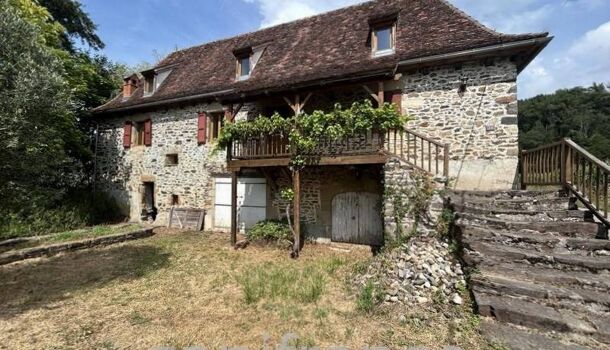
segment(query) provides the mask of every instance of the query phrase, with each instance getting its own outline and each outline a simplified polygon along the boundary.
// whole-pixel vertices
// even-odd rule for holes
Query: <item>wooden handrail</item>
[[[609,188],[610,166],[588,152],[569,138],[566,138],[556,142],[529,150],[522,151],[520,160],[521,180],[521,187],[524,189],[531,185],[547,186],[554,185],[560,185],[575,195],[601,222],[610,227],[610,220],[608,215],[609,207]]]
[[[447,178],[449,174],[449,145],[425,136],[413,131],[409,130],[400,131],[396,130],[389,130],[385,137],[385,152],[390,155],[398,158],[415,167],[432,175],[441,175]]]

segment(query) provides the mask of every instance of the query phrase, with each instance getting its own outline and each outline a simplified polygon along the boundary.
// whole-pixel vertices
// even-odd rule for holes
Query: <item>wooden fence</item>
[[[437,141],[412,131],[408,130],[400,131],[392,130],[387,133],[385,140],[385,148],[386,152],[399,158],[419,169],[433,175],[441,175],[448,178],[449,170],[449,145]]]
[[[521,183],[523,190],[529,186],[543,186],[560,185],[570,191],[606,225],[610,227],[610,220],[608,216],[610,166],[588,152],[570,139],[566,138],[560,141],[533,149],[523,151],[521,155]]]

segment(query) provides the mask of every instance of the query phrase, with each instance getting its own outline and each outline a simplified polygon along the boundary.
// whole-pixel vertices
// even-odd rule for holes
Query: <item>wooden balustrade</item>
[[[274,158],[291,157],[292,154],[290,150],[288,136],[286,135],[267,135],[250,139],[244,140],[233,141],[228,156],[233,160],[265,159]],[[338,139],[334,139],[328,138],[319,140],[315,149],[313,150],[312,155],[319,156],[358,155],[364,154],[379,153],[383,148],[383,135],[373,132],[368,132],[353,137]]]
[[[557,142],[530,150],[523,151],[521,155],[521,182],[523,190],[529,186],[547,186],[558,185],[562,186],[571,192],[605,224],[610,227],[610,220],[608,216],[609,206],[609,188],[610,166],[588,152],[570,139],[564,139]]]
[[[448,178],[449,170],[449,145],[437,141],[412,131],[408,130],[401,131],[395,130],[391,130],[387,132],[385,139],[385,148],[386,152],[408,163],[421,170],[433,175],[441,175]]]

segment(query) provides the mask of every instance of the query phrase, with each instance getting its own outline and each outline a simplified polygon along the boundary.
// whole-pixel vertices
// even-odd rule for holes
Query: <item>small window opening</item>
[[[224,114],[222,113],[215,113],[210,115],[209,120],[209,134],[208,136],[209,140],[214,140],[218,138],[222,129],[224,125]]]
[[[165,163],[166,166],[174,166],[178,165],[178,154],[166,154]]]
[[[136,123],[135,124],[135,145],[138,146],[144,145],[144,138],[145,122],[138,122]]]
[[[150,76],[145,78],[144,87],[144,93],[147,94],[152,94],[154,91],[154,76],[150,77]]]
[[[246,55],[248,56],[244,56],[238,57],[238,66],[237,75],[239,80],[243,80],[248,78],[249,77],[251,72],[251,68],[250,55]]]
[[[379,26],[372,29],[372,46],[374,56],[379,56],[394,53],[395,47],[395,25],[390,25]]]
[[[170,198],[170,205],[175,206],[179,205],[180,204],[180,200],[178,195],[174,194],[172,194]]]

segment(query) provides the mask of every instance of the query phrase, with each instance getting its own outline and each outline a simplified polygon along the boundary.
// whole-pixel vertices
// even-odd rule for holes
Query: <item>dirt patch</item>
[[[407,310],[394,306],[382,306],[369,313],[358,311],[356,305],[358,292],[350,289],[347,277],[371,258],[371,253],[365,250],[338,251],[323,245],[306,245],[299,260],[291,260],[286,250],[253,246],[237,251],[230,247],[228,234],[182,233],[164,230],[151,238],[48,258],[34,259],[0,267],[0,348],[15,349],[144,349],[159,346],[182,348],[195,345],[216,348],[223,346],[243,346],[253,349],[280,343],[285,334],[296,333],[299,337],[293,344],[327,347],[339,344],[354,349],[369,345],[384,345],[393,348],[408,346],[425,346],[431,349],[441,349],[446,345],[456,345],[466,349],[483,349],[486,345],[476,331],[476,321],[465,305],[440,309],[414,308]],[[248,300],[244,280],[248,275],[257,291],[256,298]],[[270,290],[263,282],[268,276],[278,280],[279,288]],[[321,285],[308,277],[314,275],[325,280]],[[298,284],[285,291],[285,283]]]

